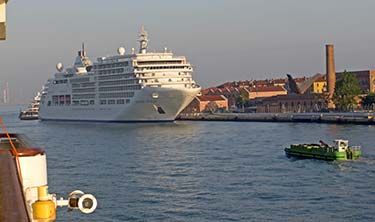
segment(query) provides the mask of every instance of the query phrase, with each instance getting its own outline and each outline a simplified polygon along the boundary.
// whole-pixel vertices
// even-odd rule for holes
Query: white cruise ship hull
[[[107,122],[166,122],[174,121],[177,116],[194,98],[200,91],[200,88],[182,88],[146,87],[135,94],[130,103],[126,104],[102,105],[98,104],[92,105],[49,106],[41,106],[39,113],[40,120],[65,121],[84,121]]]

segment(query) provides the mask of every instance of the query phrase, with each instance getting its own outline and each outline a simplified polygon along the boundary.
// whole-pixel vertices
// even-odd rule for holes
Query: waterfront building
[[[352,73],[357,79],[364,95],[370,92],[375,92],[375,70],[371,69],[367,70],[353,71],[347,71],[348,73]],[[313,93],[322,93],[327,92],[327,85],[326,74],[315,81],[311,89],[309,90]],[[336,72],[336,81],[340,80],[342,77],[344,72]]]
[[[206,95],[204,96],[196,96],[193,100],[189,105],[182,113],[186,114],[189,113],[213,112],[220,111],[228,111],[228,100],[225,96],[221,95]]]
[[[236,105],[236,98],[240,96],[241,96],[241,92],[242,90],[242,95],[244,95],[248,98],[249,98],[248,91],[243,89],[244,88],[232,87],[226,87],[222,88],[216,87],[212,87],[201,91],[202,95],[210,95],[223,96],[226,98],[227,98],[229,108],[230,107],[235,107]]]
[[[263,99],[260,104],[258,104],[256,108],[256,112],[261,113],[273,113],[296,112],[314,112],[323,111],[327,109],[328,103],[328,99],[327,94],[296,94],[292,93],[294,94],[280,95]]]
[[[287,94],[287,90],[282,86],[277,86],[261,85],[255,86],[257,85],[254,85],[250,87],[249,86],[243,87],[227,87],[221,88],[217,87],[213,87],[203,90],[202,91],[202,95],[208,95],[225,96],[228,100],[228,106],[231,107],[235,107],[236,105],[236,99],[239,97],[246,97],[243,99],[247,100],[264,98],[279,95],[283,95]]]
[[[285,95],[287,94],[287,90],[282,86],[257,86],[250,88],[246,88],[245,90],[249,91],[249,99],[264,98],[280,95]]]
[[[373,69],[369,69],[371,70],[352,71],[347,71],[348,73],[352,73],[358,80],[358,81],[363,93],[366,94],[370,92],[375,92],[375,70]],[[344,72],[337,72],[336,75],[336,80],[338,80],[342,78]]]
[[[310,92],[315,93],[323,93],[327,91],[327,84],[326,77],[324,76],[319,77],[317,80],[314,81],[314,82],[311,89],[310,88]]]

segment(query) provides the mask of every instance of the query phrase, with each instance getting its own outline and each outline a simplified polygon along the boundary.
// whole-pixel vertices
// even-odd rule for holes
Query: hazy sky
[[[118,47],[123,45],[129,52],[132,47],[138,48],[137,37],[140,25],[144,24],[150,36],[149,50],[162,51],[165,46],[177,55],[185,55],[195,68],[194,78],[201,86],[206,87],[217,85],[226,81],[280,77],[284,77],[287,72],[296,76],[311,75],[325,70],[324,43],[335,43],[336,65],[337,70],[373,69],[375,62],[375,31],[374,27],[375,17],[375,0],[369,0],[223,0],[106,0],[35,0],[31,1],[11,0],[7,8],[7,41],[0,43],[0,87],[3,87],[5,80],[9,82],[12,101],[24,102],[30,100],[46,81],[54,75],[56,62],[63,62],[65,67],[71,66],[82,41],[85,42],[87,53],[93,61],[100,56],[115,54]]]

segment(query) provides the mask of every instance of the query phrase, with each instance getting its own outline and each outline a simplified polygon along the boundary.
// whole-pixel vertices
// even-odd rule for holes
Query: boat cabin
[[[339,152],[345,152],[348,148],[348,140],[344,140],[338,139],[340,140],[334,140],[335,148],[336,151]]]

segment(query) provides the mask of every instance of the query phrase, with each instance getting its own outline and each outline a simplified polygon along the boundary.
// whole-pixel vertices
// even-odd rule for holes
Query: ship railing
[[[361,150],[361,147],[359,146],[351,146],[351,148],[353,151],[357,151]]]

